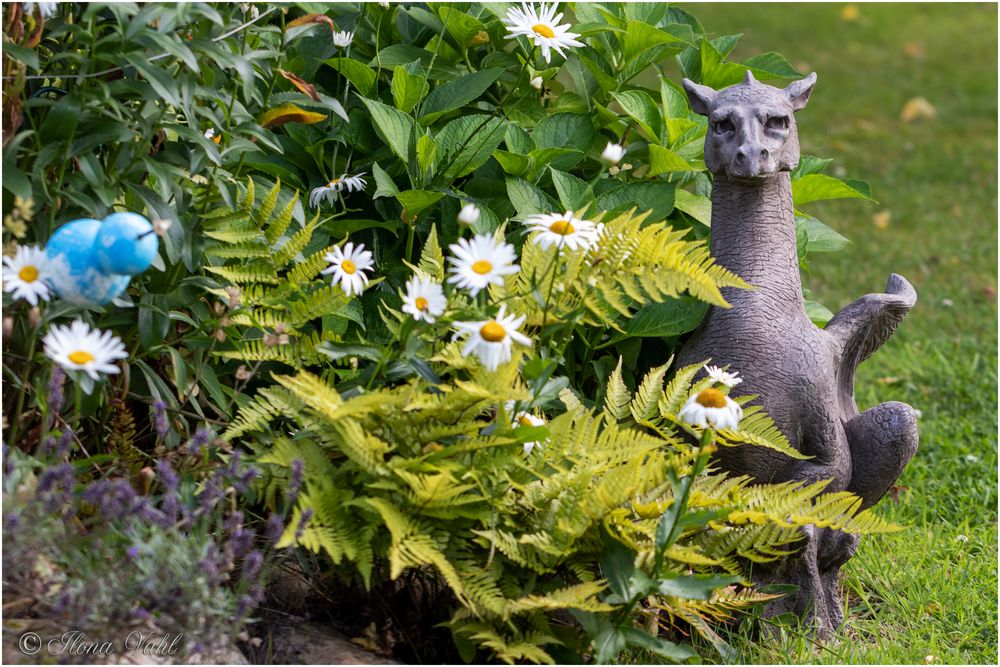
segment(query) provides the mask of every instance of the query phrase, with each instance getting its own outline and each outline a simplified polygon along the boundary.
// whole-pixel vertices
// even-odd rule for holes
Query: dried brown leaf
[[[288,80],[301,92],[311,97],[314,101],[319,102],[320,98],[314,85],[307,82],[296,74],[280,69],[279,68],[279,73]]]

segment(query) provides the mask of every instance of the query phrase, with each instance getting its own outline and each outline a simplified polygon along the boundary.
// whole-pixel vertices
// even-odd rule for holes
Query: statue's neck
[[[780,172],[774,176],[754,182],[738,181],[724,175],[717,175],[713,182],[712,209],[711,251],[717,262],[738,275],[757,289],[752,293],[742,290],[727,290],[726,298],[735,306],[742,301],[766,300],[785,309],[804,312],[796,242],[796,230],[789,172]]]

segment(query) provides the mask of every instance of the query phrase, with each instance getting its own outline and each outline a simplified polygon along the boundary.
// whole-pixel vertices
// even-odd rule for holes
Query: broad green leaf
[[[39,129],[39,138],[45,143],[56,143],[73,137],[81,116],[81,110],[79,98],[74,94],[67,94],[50,107],[46,116]]]
[[[633,118],[645,131],[651,140],[660,140],[663,134],[663,119],[659,108],[647,92],[637,90],[632,90],[619,93],[611,93],[612,97],[616,100],[626,114]]]
[[[821,158],[809,155],[803,155],[800,159],[799,163],[791,173],[791,177],[793,181],[810,174],[822,173],[833,160]]]
[[[823,327],[833,318],[833,313],[823,305],[817,302],[809,300],[805,300],[805,307],[806,313],[814,324],[819,327]]]
[[[682,211],[703,224],[707,226],[711,226],[711,200],[703,195],[695,194],[683,189],[676,189],[674,194],[675,198],[674,205],[675,208]]]
[[[645,51],[661,45],[671,45],[673,49],[667,50],[659,56],[671,55],[691,45],[685,43],[677,37],[646,22],[633,20],[628,22],[622,39],[623,45],[623,53],[626,60],[631,60]]]
[[[661,578],[658,583],[659,594],[688,599],[708,600],[714,590],[740,582],[742,577],[734,575],[680,575]]]
[[[585,153],[591,149],[594,143],[596,136],[591,119],[588,114],[560,113],[548,117],[537,124],[531,133],[531,137],[537,148],[562,148],[578,150]]]
[[[563,208],[567,210],[576,211],[584,207],[592,198],[589,186],[586,182],[568,173],[551,168],[552,179]]]
[[[410,155],[413,150],[413,137],[415,129],[415,123],[412,117],[394,108],[377,101],[364,98],[360,98],[368,109],[376,128],[392,150],[405,164],[409,164]]]
[[[649,144],[648,148],[649,152],[649,160],[650,166],[649,175],[653,176],[664,173],[669,173],[683,171],[692,171],[697,170],[683,158],[673,151],[667,148],[654,144]]]
[[[544,192],[524,179],[509,176],[506,180],[507,193],[511,203],[516,209],[518,218],[523,219],[530,215],[542,213],[548,214],[559,210],[559,205]]]
[[[376,184],[377,188],[373,196],[375,198],[398,195],[399,191],[398,188],[388,173],[383,170],[377,163],[372,163],[372,171]]]
[[[329,58],[323,62],[344,75],[363,97],[370,97],[376,80],[376,72],[369,66],[359,61],[343,57]],[[413,57],[405,63],[413,62]]]
[[[824,174],[809,174],[793,181],[792,186],[793,201],[796,208],[808,203],[815,201],[832,199],[855,198],[866,199],[874,201],[870,196],[841,180]]]
[[[478,33],[486,31],[486,27],[482,22],[463,11],[440,5],[431,5],[436,9],[447,32],[453,37],[459,48],[463,49],[468,46]]]
[[[741,62],[746,66],[750,68],[756,78],[760,80],[787,79],[797,79],[804,76],[792,67],[785,57],[775,52],[766,52],[747,59]]]
[[[446,183],[471,172],[486,162],[503,139],[506,129],[507,122],[500,118],[484,115],[472,115],[460,117],[448,123],[435,137],[439,152],[438,169],[440,176]]]
[[[9,56],[13,59],[25,63],[30,69],[39,70],[39,62],[37,53],[32,49],[16,44],[11,41],[5,40],[3,44],[3,54]]]
[[[848,244],[849,240],[819,220],[811,216],[799,213],[795,218],[797,227],[805,229],[807,241],[808,252],[835,252],[841,250]]]
[[[601,555],[601,574],[608,583],[611,591],[623,598],[627,598],[630,586],[630,581],[635,571],[634,558],[633,553],[615,538],[605,537],[605,547]]]
[[[693,330],[698,326],[708,311],[709,305],[692,297],[682,297],[665,302],[650,304],[640,309],[626,324],[625,331],[628,335],[638,337],[657,337],[676,336]]]
[[[405,113],[409,113],[413,108],[427,93],[429,86],[422,76],[410,72],[403,66],[394,66],[393,76],[390,88],[396,108]],[[420,61],[415,61],[418,65]]]
[[[558,169],[567,169],[579,163],[586,155],[580,150],[557,147],[533,150],[529,152],[530,167],[527,179],[535,183],[543,170],[550,167]]]
[[[402,204],[407,213],[411,216],[416,215],[439,200],[443,195],[443,193],[420,190],[406,190],[395,195],[397,200]]]
[[[418,139],[416,148],[418,164],[423,172],[430,178],[434,176],[433,168],[437,151],[437,144],[429,135],[425,134]]]
[[[676,644],[660,637],[655,637],[641,630],[634,628],[628,628],[625,632],[625,639],[628,644],[642,648],[674,662],[680,662],[685,661],[697,655],[690,647]]]
[[[653,211],[649,219],[654,222],[663,220],[673,211],[675,184],[660,182],[638,182],[625,184],[599,195],[596,201],[596,207],[598,211],[623,212],[634,207],[638,212]]]
[[[153,89],[161,98],[172,106],[177,107],[181,106],[178,95],[177,82],[164,70],[149,62],[147,57],[138,53],[131,53],[124,56],[125,60],[137,70],[149,83]]]
[[[526,175],[531,165],[531,160],[528,156],[498,149],[494,152],[494,156],[506,174],[522,177]]]
[[[430,92],[420,110],[420,119],[423,124],[429,124],[445,113],[457,109],[478,98],[502,74],[503,70],[498,68],[493,68],[472,73],[440,85]]]

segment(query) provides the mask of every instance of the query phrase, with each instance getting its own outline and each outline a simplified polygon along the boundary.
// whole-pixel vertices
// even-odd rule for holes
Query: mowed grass
[[[781,52],[802,72],[817,71],[819,81],[807,108],[797,114],[803,152],[833,159],[837,175],[870,181],[877,203],[831,202],[809,206],[811,212],[853,241],[843,252],[812,256],[812,272],[804,280],[813,297],[835,311],[866,292],[881,291],[890,272],[908,277],[919,294],[918,304],[890,341],[861,368],[857,378],[857,397],[860,410],[891,399],[907,402],[922,411],[920,450],[898,482],[897,496],[884,499],[876,511],[908,527],[904,532],[863,538],[857,555],[843,568],[847,619],[837,641],[821,647],[793,631],[781,639],[753,640],[739,630],[730,638],[741,662],[768,663],[997,664],[997,6],[984,4],[858,4],[856,20],[844,20],[842,4],[712,4],[684,5],[715,35],[745,33],[731,60],[770,50]],[[935,108],[937,116],[904,123],[900,114],[908,101],[921,96]]]

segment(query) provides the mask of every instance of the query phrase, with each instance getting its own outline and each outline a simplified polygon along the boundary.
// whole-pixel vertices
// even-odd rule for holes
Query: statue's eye
[[[784,130],[788,129],[788,118],[785,116],[777,116],[773,117],[769,117],[766,123],[766,127],[769,129],[778,130]]]
[[[731,133],[735,131],[735,127],[731,120],[726,119],[722,119],[715,122],[714,128],[716,132],[722,134],[726,134]]]

